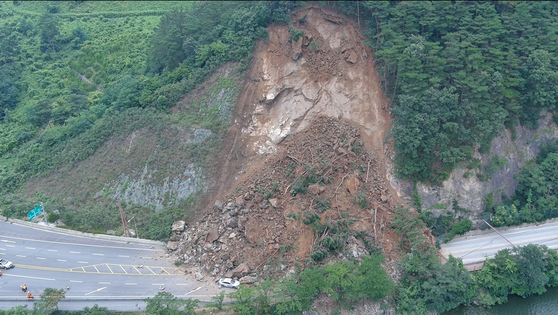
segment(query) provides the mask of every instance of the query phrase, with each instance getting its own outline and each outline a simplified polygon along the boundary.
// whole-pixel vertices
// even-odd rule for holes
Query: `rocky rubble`
[[[386,221],[396,204],[390,197],[386,182],[377,169],[376,156],[363,147],[358,129],[339,119],[324,117],[319,117],[305,130],[292,136],[281,144],[280,151],[266,161],[257,171],[237,182],[235,191],[223,201],[215,201],[210,211],[194,225],[186,225],[184,221],[178,221],[173,224],[171,237],[167,247],[169,251],[190,268],[191,273],[208,274],[216,278],[225,276],[240,279],[242,283],[250,283],[270,272],[286,274],[294,271],[295,262],[305,264],[314,245],[323,235],[319,235],[308,225],[295,218],[297,214],[311,211],[319,214],[322,222],[337,222],[349,217],[354,223],[350,229],[366,232],[370,235],[381,234],[375,242],[377,246],[391,248],[389,242],[394,236],[387,237]],[[362,240],[350,235],[344,238],[344,250],[330,258],[356,257],[369,254]],[[297,181],[310,172],[322,180],[307,186],[304,193],[295,193]],[[316,210],[316,204],[321,200],[329,200],[331,204],[322,212]]]

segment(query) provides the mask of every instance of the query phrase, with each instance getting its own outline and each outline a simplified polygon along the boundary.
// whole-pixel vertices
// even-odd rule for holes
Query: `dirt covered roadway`
[[[181,232],[176,231],[171,239],[175,253],[193,273],[237,277],[247,284],[265,273],[286,273],[312,259],[323,262],[344,257],[355,257],[374,251],[382,251],[389,261],[397,257],[397,237],[389,227],[390,217],[397,206],[404,203],[390,184],[390,148],[384,144],[391,119],[380,86],[371,50],[363,45],[363,39],[351,21],[317,7],[299,10],[292,22],[293,30],[286,25],[269,27],[269,40],[257,43],[247,78],[240,93],[222,152],[214,191],[206,209]]]

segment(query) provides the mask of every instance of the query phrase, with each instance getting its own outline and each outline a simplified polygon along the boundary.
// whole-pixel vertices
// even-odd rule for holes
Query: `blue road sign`
[[[28,219],[28,220],[32,220],[34,218],[42,212],[42,208],[39,204],[38,206],[33,209],[34,210],[29,211],[27,215]]]

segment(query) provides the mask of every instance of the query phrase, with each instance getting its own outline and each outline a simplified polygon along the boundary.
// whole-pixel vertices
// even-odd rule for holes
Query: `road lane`
[[[441,245],[441,253],[447,258],[450,254],[457,258],[461,258],[464,264],[470,264],[478,262],[483,262],[487,258],[493,258],[497,251],[507,248],[511,248],[514,246],[524,246],[530,244],[536,244],[545,245],[553,249],[558,249],[558,222],[550,222],[542,224],[524,227],[500,228],[498,230],[502,236],[495,232],[491,232],[481,235],[457,237],[446,244]]]
[[[153,296],[162,291],[169,292],[178,297],[191,297],[208,301],[220,291],[212,281],[201,283],[187,277],[165,258],[164,244],[154,245],[128,238],[122,238],[109,240],[37,230],[24,226],[0,222],[0,257],[11,260],[17,268],[6,270],[0,280],[0,309],[8,309],[14,306],[30,304],[25,299],[25,295],[19,288],[20,284],[25,283],[36,297],[46,288],[64,288],[70,285],[70,289],[66,294],[66,299],[59,304],[61,310],[79,310],[86,306],[90,307],[96,304],[109,307],[114,310],[131,311],[144,307],[142,299]],[[122,300],[115,305],[114,299]]]

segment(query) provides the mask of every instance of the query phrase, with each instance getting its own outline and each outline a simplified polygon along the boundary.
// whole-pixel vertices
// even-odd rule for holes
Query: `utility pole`
[[[485,220],[483,220],[485,224],[486,224],[491,228],[503,238],[515,248],[518,248],[506,238],[493,227]]]
[[[136,238],[139,238],[139,233],[137,227],[137,223],[135,219],[135,216],[134,216],[126,222],[130,223],[130,221],[134,220],[135,232]]]
[[[118,199],[118,203],[120,211],[122,223],[123,224],[124,234],[127,237],[129,237],[129,233],[130,234],[126,218],[125,214],[121,205],[121,202],[119,197]]]

